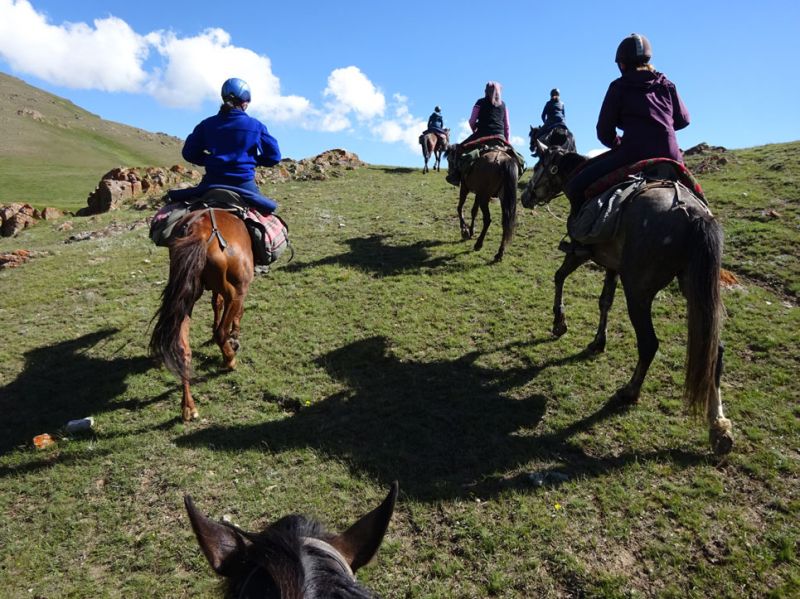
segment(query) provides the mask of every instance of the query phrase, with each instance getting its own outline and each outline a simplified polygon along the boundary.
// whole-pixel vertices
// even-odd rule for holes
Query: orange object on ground
[[[38,449],[42,449],[50,446],[55,444],[55,440],[48,434],[47,433],[41,434],[33,438],[34,446]]]

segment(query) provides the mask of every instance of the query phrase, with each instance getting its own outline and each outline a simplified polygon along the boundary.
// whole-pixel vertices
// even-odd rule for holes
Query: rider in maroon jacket
[[[568,185],[568,196],[578,198],[593,181],[619,167],[645,159],[661,157],[683,162],[675,132],[689,125],[689,114],[678,94],[675,85],[663,74],[655,70],[649,63],[652,53],[650,43],[644,36],[633,34],[620,43],[615,58],[622,75],[610,84],[601,108],[597,124],[598,139],[612,150],[594,158]],[[617,128],[623,131],[623,137],[617,136]]]
[[[649,64],[652,54],[650,42],[642,35],[632,34],[619,44],[615,58],[622,76],[610,84],[601,108],[597,124],[598,139],[611,150],[592,159],[567,183],[566,193],[571,200],[583,201],[586,189],[596,180],[620,167],[650,158],[669,158],[682,163],[683,158],[678,145],[675,132],[689,125],[689,114],[678,94],[675,85],[663,74],[657,71]],[[617,133],[617,128],[623,131],[622,138]]]

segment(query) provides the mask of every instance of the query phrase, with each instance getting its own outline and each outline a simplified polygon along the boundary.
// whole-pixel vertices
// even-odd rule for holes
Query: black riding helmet
[[[652,56],[652,48],[648,39],[644,35],[634,33],[622,40],[617,49],[615,59],[615,63],[621,63],[632,66],[636,66],[648,63]]]
[[[560,92],[558,88],[553,88],[550,92],[550,96],[560,96]]]

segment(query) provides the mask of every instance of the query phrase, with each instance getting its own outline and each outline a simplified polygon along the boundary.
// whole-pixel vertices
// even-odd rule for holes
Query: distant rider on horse
[[[598,139],[611,150],[592,158],[567,184],[566,194],[573,201],[583,200],[588,187],[598,179],[621,167],[650,158],[668,158],[683,164],[683,159],[676,137],[676,131],[689,125],[689,114],[674,85],[665,75],[655,70],[649,62],[652,56],[651,44],[645,36],[632,33],[619,44],[614,58],[622,76],[611,82],[603,102],[597,122]],[[585,253],[587,249],[574,241],[570,244],[563,244],[561,249],[567,252]],[[621,138],[617,133],[617,128],[625,132]]]
[[[420,137],[420,143],[422,143],[424,136],[430,133],[434,133],[437,137],[444,148],[449,144],[449,130],[444,129],[444,121],[441,112],[441,108],[437,105],[428,120],[427,127]]]
[[[565,117],[565,107],[563,103],[560,99],[560,92],[557,88],[553,88],[550,93],[550,100],[547,101],[543,109],[541,116],[543,124],[539,131],[539,139],[556,127],[560,127],[567,128]]]
[[[502,85],[494,80],[486,83],[484,97],[478,99],[473,106],[469,122],[472,134],[462,141],[460,146],[464,146],[480,138],[491,136],[502,136],[506,143],[510,144],[510,125],[507,107],[501,98]],[[460,185],[460,177],[457,164],[449,163],[449,170],[446,180],[453,185]]]
[[[197,188],[170,191],[171,200],[181,200],[200,195],[206,190],[212,188],[222,188],[238,193],[245,202],[261,212],[272,212],[278,207],[276,202],[262,195],[255,181],[255,166],[273,166],[280,161],[281,155],[277,140],[268,131],[266,126],[258,120],[249,116],[245,112],[251,100],[250,88],[246,82],[238,78],[230,78],[224,82],[221,92],[223,102],[217,114],[201,121],[186,139],[182,152],[183,158],[189,162],[205,167],[205,175]]]

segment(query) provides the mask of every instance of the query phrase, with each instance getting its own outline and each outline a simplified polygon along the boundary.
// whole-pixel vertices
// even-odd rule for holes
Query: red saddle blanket
[[[694,176],[685,165],[668,158],[653,158],[640,161],[617,169],[599,179],[586,189],[585,196],[591,198],[598,196],[612,187],[626,180],[630,176],[644,172],[644,178],[678,180],[705,202],[705,196],[700,184]]]

